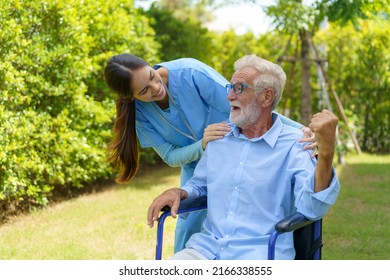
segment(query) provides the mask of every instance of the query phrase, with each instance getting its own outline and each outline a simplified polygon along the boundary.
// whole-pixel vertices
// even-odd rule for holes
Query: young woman
[[[230,83],[212,68],[197,60],[190,58],[184,58],[158,64],[152,67],[144,60],[136,56],[128,54],[121,54],[112,57],[108,62],[105,69],[105,80],[110,89],[117,93],[116,107],[117,111],[114,127],[114,137],[109,147],[111,152],[110,159],[117,167],[122,167],[117,181],[123,183],[129,181],[136,174],[138,167],[139,152],[137,138],[142,148],[152,147],[167,164],[173,167],[181,166],[181,186],[191,177],[195,167],[209,141],[221,138],[231,129],[224,121],[228,120],[231,106],[227,100],[227,94],[226,85]],[[183,249],[186,242],[193,233],[200,231],[206,212],[202,211],[180,216],[176,224],[174,252]],[[285,124],[302,129],[302,125],[282,116],[282,120]]]

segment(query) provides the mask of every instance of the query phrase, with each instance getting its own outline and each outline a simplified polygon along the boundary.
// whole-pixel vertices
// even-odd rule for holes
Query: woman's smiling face
[[[162,81],[160,74],[155,70],[149,66],[146,66],[134,71],[133,76],[131,87],[133,94],[133,98],[145,102],[160,101],[164,99],[167,94]]]

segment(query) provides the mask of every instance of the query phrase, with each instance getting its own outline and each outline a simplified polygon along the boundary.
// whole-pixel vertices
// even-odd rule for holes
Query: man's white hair
[[[272,104],[272,110],[274,110],[281,99],[283,91],[286,81],[286,75],[282,68],[278,65],[269,61],[256,56],[255,53],[251,55],[246,55],[239,59],[234,63],[234,67],[235,71],[239,71],[246,67],[252,67],[259,72],[259,77],[253,81],[256,91],[256,92],[260,92],[267,88],[272,88],[275,94],[273,103]]]

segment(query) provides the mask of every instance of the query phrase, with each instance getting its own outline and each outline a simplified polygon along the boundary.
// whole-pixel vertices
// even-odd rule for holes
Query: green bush
[[[113,177],[114,171],[106,161],[107,157],[105,147],[111,136],[112,121],[115,116],[115,99],[104,84],[103,77],[103,69],[108,58],[115,53],[130,52],[155,60],[158,47],[153,38],[153,31],[149,26],[148,20],[134,9],[132,1],[118,0],[51,0],[45,1],[17,0],[7,0],[0,3],[0,194],[0,205],[12,201],[24,201],[31,205],[43,205],[47,204],[54,189],[69,187],[81,188],[85,184]]]

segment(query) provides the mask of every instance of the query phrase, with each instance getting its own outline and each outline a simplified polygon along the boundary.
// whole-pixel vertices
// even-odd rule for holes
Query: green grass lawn
[[[129,184],[110,186],[104,191],[86,195],[11,219],[8,223],[0,226],[0,259],[29,260],[141,260],[154,259],[156,228],[150,229],[146,224],[147,209],[153,198],[167,188],[179,186],[179,169],[164,166],[152,172],[140,174]],[[363,155],[361,156],[348,156],[346,166],[337,168],[342,187],[339,199],[324,219],[323,234],[324,242],[323,259],[343,260],[360,259],[371,260],[390,259],[390,202],[390,156],[381,156]],[[163,257],[171,255],[173,250],[173,235],[175,220],[169,217],[166,222]]]
[[[323,234],[324,242],[323,259],[344,260],[390,260],[390,254],[390,155],[384,156],[363,155],[348,157],[346,166],[338,168],[338,172],[341,185],[341,190],[338,200],[324,219]]]
[[[149,174],[140,174],[131,183],[124,185],[113,185],[104,191],[79,197],[65,202],[59,203],[46,209],[34,211],[30,214],[14,218],[7,224],[0,226],[0,259],[29,260],[124,260],[141,260],[154,259],[155,250],[156,228],[148,228],[146,219],[148,207],[154,197],[167,188],[179,186],[179,169],[165,166],[160,169],[156,170]],[[173,233],[175,225],[175,219],[167,218],[165,228],[164,249],[163,256],[171,255],[173,251]]]

